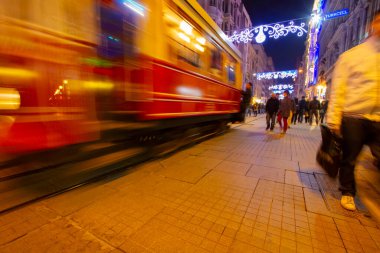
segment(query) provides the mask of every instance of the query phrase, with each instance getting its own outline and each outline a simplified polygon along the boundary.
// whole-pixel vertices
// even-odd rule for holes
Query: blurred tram
[[[226,39],[224,34],[195,0],[48,0],[1,0],[0,21],[0,153],[21,153],[51,149],[74,144],[91,142],[101,139],[104,132],[119,128],[129,122],[150,123],[163,129],[180,128],[218,122],[224,124],[239,119],[240,111],[242,78],[239,52]]]

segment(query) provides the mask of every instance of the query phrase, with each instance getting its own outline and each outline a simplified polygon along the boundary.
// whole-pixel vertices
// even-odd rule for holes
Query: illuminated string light
[[[307,40],[306,68],[305,77],[305,86],[313,85],[317,82],[318,76],[318,70],[319,48],[318,38],[322,27],[323,16],[323,12],[324,6],[326,2],[325,0],[316,0],[314,3],[312,17],[310,21],[309,28],[309,32]]]
[[[297,77],[297,70],[289,70],[285,71],[271,72],[266,72],[256,73],[256,76],[257,80],[268,79],[266,80],[276,79],[295,78]]]
[[[281,37],[285,37],[290,34],[297,34],[298,37],[300,37],[307,33],[306,24],[303,22],[298,25],[296,25],[294,21],[290,21],[289,23],[285,22],[279,22],[281,23],[263,25],[251,28],[248,28],[240,32],[234,32],[228,39],[229,41],[234,42],[240,43],[241,42],[246,43],[250,42],[254,39],[259,44],[264,43],[267,37],[277,39]]]

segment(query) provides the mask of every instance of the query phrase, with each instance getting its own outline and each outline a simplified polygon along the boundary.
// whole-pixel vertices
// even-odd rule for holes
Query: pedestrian
[[[253,106],[253,110],[255,118],[258,114],[258,104],[255,102]]]
[[[305,113],[305,123],[309,123],[309,117],[310,119],[309,114],[309,110],[306,110]]]
[[[380,13],[378,10],[372,22],[372,33],[368,39],[363,43],[343,53],[339,58],[335,66],[333,76],[331,93],[327,115],[327,123],[330,129],[342,135],[342,160],[339,173],[340,191],[342,192],[341,205],[348,210],[355,210],[354,197],[356,193],[356,187],[354,174],[354,170],[357,159],[363,145],[371,145],[374,157],[380,159],[380,68],[379,62],[380,56]]]
[[[267,102],[265,107],[266,113],[266,121],[267,125],[266,129],[267,131],[270,127],[270,131],[273,131],[275,123],[277,113],[279,109],[279,101],[277,98],[275,93],[273,93],[272,92],[271,97]]]
[[[288,125],[288,128],[291,128],[292,119],[295,112],[295,104],[294,100],[289,97],[291,101],[291,105],[292,105],[291,107],[290,114],[288,118],[288,123],[287,121]]]
[[[298,122],[301,123],[303,122],[303,118],[305,113],[307,109],[307,105],[306,103],[305,96],[302,96],[301,100],[299,102],[299,111]]]
[[[324,118],[327,111],[328,105],[328,100],[324,101],[322,101],[320,110],[319,115],[320,113],[320,121],[323,125]]]
[[[289,91],[287,90],[285,90],[283,96],[284,94],[284,98],[281,101],[279,109],[280,118],[279,120],[280,128],[282,129],[281,134],[286,134],[288,126],[288,122],[287,121],[291,111],[293,107],[292,105],[292,101],[289,97]],[[282,121],[284,125],[282,127]]]
[[[305,123],[309,123],[310,114],[309,107],[310,101],[308,100],[306,100],[306,104],[305,117]]]
[[[296,125],[298,118],[300,113],[299,104],[298,98],[294,98],[294,104],[295,108],[292,118],[291,123],[295,125]]]
[[[318,101],[316,96],[315,95],[313,99],[309,104],[309,124],[312,125],[313,121],[313,116],[315,116],[317,126],[318,124],[318,112],[320,109],[320,102]]]
[[[251,84],[250,82],[246,84],[246,88],[245,91],[242,92],[243,98],[243,110],[242,110],[244,114],[244,118],[248,113],[252,97],[252,82]]]

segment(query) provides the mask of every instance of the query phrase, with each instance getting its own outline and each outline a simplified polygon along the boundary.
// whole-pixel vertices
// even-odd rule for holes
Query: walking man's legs
[[[266,129],[267,131],[270,127],[270,122],[271,116],[267,111],[266,117],[266,121],[267,125]]]
[[[316,109],[313,113],[315,116],[317,126],[319,122],[318,116],[318,112]]]
[[[310,109],[309,114],[309,124],[312,125],[313,119],[313,113]]]
[[[343,153],[341,167],[339,173],[340,189],[342,193],[342,205],[347,209],[351,210],[355,210],[355,203],[349,203],[349,205],[343,205],[344,196],[355,196],[356,192],[356,187],[354,175],[354,171],[357,158],[365,142],[367,131],[366,126],[367,122],[366,120],[351,118],[344,117],[342,121],[342,125],[341,130],[343,139],[342,148]]]
[[[303,122],[303,111],[301,110],[298,117],[298,122],[301,123]]]
[[[270,130],[272,131],[274,128],[276,119],[276,115],[274,112],[271,116],[271,123]]]
[[[287,117],[283,117],[283,121],[284,125],[283,129],[283,133],[287,133],[286,132],[288,128],[288,118]]]
[[[376,165],[379,170],[380,168],[380,126],[380,122],[371,122],[371,131],[370,142],[369,144],[371,152],[374,157],[375,161],[375,167]]]

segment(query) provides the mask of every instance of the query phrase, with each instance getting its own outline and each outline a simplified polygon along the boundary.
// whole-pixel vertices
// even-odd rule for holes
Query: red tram
[[[185,119],[190,119],[194,122],[206,122],[220,120],[227,122],[234,120],[240,112],[241,84],[240,55],[233,45],[227,42],[223,33],[195,0],[83,0],[79,1],[65,0],[45,1],[43,6],[39,0],[3,0],[0,11],[0,153],[18,153],[50,149],[73,144],[93,141],[100,138],[102,131],[124,122],[165,122],[166,120],[188,123]]]

